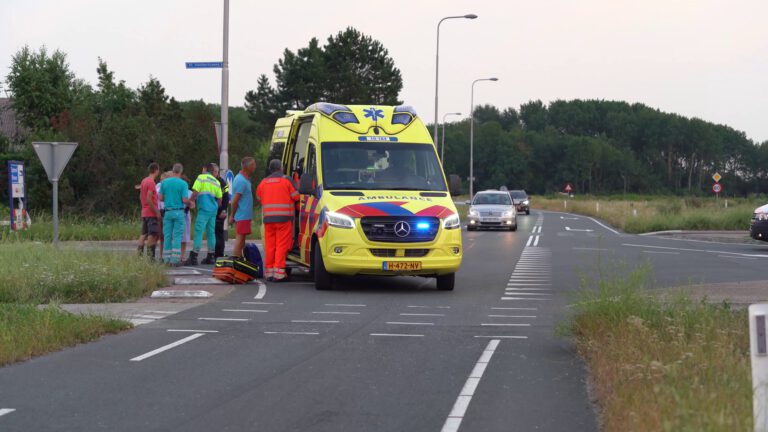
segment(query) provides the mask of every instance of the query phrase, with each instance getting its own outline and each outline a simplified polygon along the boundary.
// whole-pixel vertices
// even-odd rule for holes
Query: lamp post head
[[[494,77],[488,79],[491,81],[498,81],[498,78]]]
[[[465,17],[463,18],[470,19],[474,19],[478,18],[478,16],[474,14],[468,14],[463,16]]]

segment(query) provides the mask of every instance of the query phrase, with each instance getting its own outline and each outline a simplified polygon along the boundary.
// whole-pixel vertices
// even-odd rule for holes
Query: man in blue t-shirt
[[[184,206],[191,201],[188,197],[188,184],[180,178],[183,171],[183,167],[180,163],[176,163],[173,167],[171,176],[163,180],[160,186],[159,198],[164,204],[165,213],[163,219],[163,228],[164,240],[163,259],[165,263],[174,266],[179,266],[181,257],[181,245],[184,232],[185,222]]]
[[[229,222],[236,225],[236,239],[233,251],[233,256],[242,257],[245,244],[246,236],[251,234],[251,225],[253,217],[253,194],[251,181],[250,177],[256,169],[256,161],[251,157],[244,157],[241,162],[241,171],[235,178],[232,185],[233,197],[231,202],[232,208],[232,215]]]

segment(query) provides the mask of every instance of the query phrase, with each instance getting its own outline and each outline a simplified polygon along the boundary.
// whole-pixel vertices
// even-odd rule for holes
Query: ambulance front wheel
[[[437,289],[441,291],[451,291],[454,289],[455,281],[455,273],[436,277],[437,283]]]
[[[327,272],[320,249],[319,245],[315,245],[314,252],[313,251],[314,257],[312,265],[314,278],[315,288],[318,290],[330,290],[333,286],[333,278],[331,274]]]

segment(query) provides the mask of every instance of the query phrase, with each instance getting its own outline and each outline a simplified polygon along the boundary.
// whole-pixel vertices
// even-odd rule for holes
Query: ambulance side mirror
[[[314,187],[313,176],[309,173],[303,173],[299,180],[299,188],[298,190],[300,194],[307,195],[311,195],[316,196],[316,188]]]
[[[449,177],[449,188],[451,196],[456,196],[461,195],[462,189],[461,184],[461,180],[459,176],[455,174],[451,174]]]

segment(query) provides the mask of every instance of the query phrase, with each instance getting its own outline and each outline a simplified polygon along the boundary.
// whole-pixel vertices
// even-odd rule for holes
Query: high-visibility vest
[[[296,190],[291,181],[279,172],[276,172],[262,180],[257,189],[256,194],[262,204],[263,220],[264,223],[275,223],[291,221],[294,216],[294,204],[299,198],[299,194]]]

